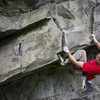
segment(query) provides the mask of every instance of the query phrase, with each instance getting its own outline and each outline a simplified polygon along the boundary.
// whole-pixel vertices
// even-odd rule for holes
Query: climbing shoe
[[[85,85],[85,89],[86,91],[91,90],[92,84],[92,82],[91,81],[87,81],[86,79]]]

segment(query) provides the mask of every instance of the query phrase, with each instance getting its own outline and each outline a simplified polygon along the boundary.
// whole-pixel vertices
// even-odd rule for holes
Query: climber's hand
[[[96,44],[98,41],[97,42],[96,37],[93,33],[90,37]]]
[[[65,64],[67,64],[69,61],[69,59],[67,58],[64,63]]]
[[[64,46],[63,49],[67,54],[69,52],[69,48],[66,46]]]

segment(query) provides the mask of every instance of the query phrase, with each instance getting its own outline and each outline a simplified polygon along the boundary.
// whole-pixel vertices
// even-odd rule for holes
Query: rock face
[[[0,35],[1,33],[0,37],[2,37],[2,38],[6,36],[7,35],[14,34],[20,30],[31,25],[32,24],[40,21],[41,20],[46,19],[50,16],[48,16],[49,8],[50,7],[47,6],[43,7],[38,10],[28,13],[21,14],[20,16],[15,16],[11,17],[1,16],[0,19],[1,24],[0,25],[0,33],[1,31]],[[41,13],[42,12],[44,13]]]
[[[53,63],[49,65],[48,65],[43,68],[41,68],[32,72],[28,74],[22,78],[21,79],[22,75],[21,73],[20,78],[19,80],[19,76],[17,76],[11,79],[6,82],[1,86],[0,87],[0,99],[3,100],[13,100],[14,97],[15,99],[16,100],[99,100],[100,94],[99,90],[100,88],[100,81],[99,83],[100,76],[96,77],[98,78],[93,81],[93,87],[96,88],[92,91],[85,92],[81,90],[81,81],[80,72],[74,71],[72,67],[69,64],[64,67],[60,67],[57,63]],[[99,51],[96,50],[96,47],[89,47],[91,48],[87,49],[88,57],[89,60],[94,58],[94,56],[90,54],[95,54],[99,52]],[[92,48],[94,51],[89,52]]]
[[[100,8],[99,10],[100,6],[100,5],[97,5],[93,10],[95,11],[93,12],[94,18],[93,27],[93,31],[96,35],[96,37],[99,41],[100,35],[99,36],[100,33],[100,25],[99,27],[100,21],[100,17],[99,19],[100,13]]]
[[[59,67],[57,63],[58,58],[56,54],[61,50],[62,42],[62,29],[65,30],[65,34],[66,42],[70,49],[73,54],[77,49],[81,49],[85,47],[89,48],[91,40],[90,40],[89,36],[91,33],[95,33],[98,41],[100,40],[99,29],[99,24],[100,20],[99,16],[100,0],[27,0],[2,0],[0,6],[0,41],[1,39],[0,46],[0,83],[1,81],[0,90],[0,96],[1,100],[13,100],[13,98],[17,100],[70,100],[99,100],[99,84],[96,82],[99,82],[99,78],[95,79],[97,90],[93,91],[89,93],[82,94],[79,90],[81,87],[81,79],[80,77],[81,73],[76,73],[72,68],[73,65],[70,64],[63,68]],[[88,55],[92,49],[93,49],[94,53],[91,53],[93,57],[98,52],[97,50],[96,52],[94,47],[87,51]],[[88,56],[88,60],[92,57]]]
[[[11,75],[7,75],[6,77],[6,74],[8,74],[8,72],[12,72],[13,71],[15,75],[15,73],[19,73],[25,71],[30,71],[39,68],[52,62],[56,59],[56,54],[59,49],[60,51],[60,47],[61,33],[60,31],[52,20],[48,20],[50,21],[45,22],[43,26],[37,27],[39,28],[34,29],[34,31],[31,31],[27,34],[23,34],[19,36],[15,37],[12,37],[13,40],[12,41],[10,37],[7,41],[3,41],[2,44],[8,43],[5,45],[7,46],[1,46],[1,55],[0,59],[2,59],[2,64],[0,66],[0,75],[5,75],[5,78],[5,79]],[[4,78],[4,77],[0,79],[3,80]],[[12,74],[11,74],[12,77],[14,75]],[[1,66],[6,65],[3,67]],[[15,71],[16,70],[18,71]]]

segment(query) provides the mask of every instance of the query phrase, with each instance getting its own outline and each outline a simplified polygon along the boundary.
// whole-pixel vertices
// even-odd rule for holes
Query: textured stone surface
[[[26,27],[39,21],[45,19],[49,17],[48,15],[49,9],[49,7],[47,6],[45,6],[41,8],[32,12],[22,14],[19,16],[14,17],[10,17],[0,16],[0,24],[1,22],[0,27],[0,38],[2,38],[6,36],[7,35],[9,35],[13,33],[14,34],[16,34],[20,32],[16,30],[20,30]]]
[[[97,0],[97,3],[100,3],[100,0]]]
[[[12,99],[19,100],[99,100],[100,94],[100,86],[99,82],[100,78],[99,75],[93,82],[94,91],[88,92],[81,92],[81,72],[73,71],[72,66],[74,66],[70,64],[65,67],[60,67],[57,63],[57,57],[56,53],[61,50],[61,46],[62,30],[60,29],[65,29],[66,43],[70,48],[72,52],[77,50],[75,49],[80,49],[84,47],[88,48],[90,42],[90,38],[89,37],[90,33],[95,33],[98,40],[100,39],[99,26],[100,19],[99,16],[100,9],[99,0],[27,0],[15,0],[17,1],[9,0],[1,0],[0,7],[0,40],[1,38],[0,45],[0,83],[1,81],[0,88],[0,100],[14,100]],[[88,60],[96,58],[94,57],[100,51],[94,51],[98,48],[94,47],[91,48],[87,50]]]
[[[9,82],[9,85],[3,85],[2,87],[8,99],[13,100],[14,97],[15,99],[16,100],[43,100],[41,99],[46,100],[52,100],[54,98],[54,100],[55,100],[55,98],[58,98],[57,100],[61,100],[60,98],[65,98],[64,100],[66,100],[66,98],[72,98],[71,96],[73,96],[73,98],[77,97],[78,97],[78,94],[74,92],[76,87],[81,87],[81,81],[80,81],[77,83],[78,80],[80,80],[80,75],[73,72],[72,68],[68,68],[69,66],[64,67],[60,67],[56,64],[51,64],[53,65],[50,65],[42,69],[35,71],[31,74],[26,77],[23,78],[19,80],[15,80],[15,78],[13,82]]]
[[[90,43],[89,42],[89,34],[91,22],[90,21],[91,15],[91,11],[90,11],[95,3],[88,0],[89,1],[84,1],[77,0],[73,1],[67,2],[57,5],[57,12],[58,10],[57,15],[58,13],[57,19],[61,27],[65,29],[66,31],[66,41],[70,48],[71,46],[71,48],[74,47],[76,45],[81,45]],[[91,3],[91,6],[88,4]]]
[[[61,43],[61,33],[58,29],[55,24],[52,20],[48,21],[42,26],[37,27],[36,29],[26,34],[23,34],[16,37],[12,37],[7,40],[1,42],[2,45],[0,49],[0,58],[2,62],[0,65],[0,70],[1,80],[6,79],[7,77],[14,76],[12,75],[16,73],[16,74],[21,72],[22,71],[29,71],[34,70],[52,62],[56,59],[57,55],[56,57],[57,50],[58,52],[60,49]],[[19,53],[16,52],[19,52],[19,47],[21,50],[22,54],[21,56]],[[21,48],[19,46],[20,42],[21,44]],[[11,71],[13,71],[14,72],[10,74]],[[4,75],[3,77],[1,76]],[[4,78],[5,76],[5,79]]]
[[[100,94],[100,90],[99,92],[100,86],[100,81],[99,83],[100,77],[97,77],[94,81],[93,83],[96,83],[93,85],[94,89],[94,90],[88,92],[84,91],[81,90],[81,79],[80,74],[73,71],[72,67],[68,65],[64,67],[60,67],[55,63],[38,70],[34,71],[30,74],[20,79],[17,78],[19,77],[14,77],[12,81],[12,79],[8,81],[9,82],[1,86],[0,87],[0,96],[2,99],[0,100],[13,100],[14,97],[15,99],[16,100],[99,100]]]
[[[16,1],[10,0],[1,0],[0,9],[1,12],[0,13],[1,15],[8,16],[19,16],[20,14],[29,12],[39,8],[40,6],[44,5],[50,1],[48,0],[43,1],[45,0],[27,0],[29,1],[25,0],[14,0]]]
[[[1,23],[2,23],[3,20],[6,22],[0,25],[3,26],[3,25],[5,26],[1,29],[12,31],[10,30],[17,30],[17,31],[13,33],[17,35],[10,38],[6,39],[2,42],[1,43],[1,49],[0,47],[1,54],[0,58],[2,61],[0,69],[1,73],[1,81],[7,80],[5,79],[9,77],[10,77],[20,72],[25,72],[37,69],[47,64],[52,62],[57,59],[56,53],[61,50],[61,29],[66,29],[66,39],[67,45],[71,48],[76,47],[78,50],[83,45],[89,44],[89,32],[91,24],[90,22],[91,14],[92,14],[90,10],[93,7],[94,1],[90,1],[86,2],[85,1],[75,0],[77,1],[63,2],[65,3],[54,4],[42,7],[32,12],[26,13],[22,15],[20,15],[17,19],[17,15],[16,17],[11,17],[10,20],[10,24],[6,24],[8,18],[1,20]],[[49,20],[46,19],[49,17]],[[75,50],[75,48],[71,50]],[[16,34],[19,33],[19,35]],[[5,65],[4,66],[4,67],[1,66]],[[13,73],[10,72],[14,71],[13,72]]]
[[[100,4],[98,4],[94,9],[93,16],[94,14],[94,18],[93,31],[95,35],[96,33],[96,37],[99,42],[100,40]]]

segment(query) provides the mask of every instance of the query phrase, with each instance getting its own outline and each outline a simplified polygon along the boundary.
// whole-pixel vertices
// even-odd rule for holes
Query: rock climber
[[[65,52],[66,52],[68,56],[72,63],[76,65],[77,66],[81,67],[84,73],[85,73],[86,79],[84,89],[87,90],[92,86],[91,80],[95,78],[97,74],[98,76],[100,73],[100,52],[97,56],[96,54],[96,58],[94,60],[88,61],[87,60],[86,54],[85,50],[79,50],[73,55],[71,54],[68,47],[64,45],[63,49],[64,51]],[[95,35],[91,35],[90,37],[94,42],[100,51],[100,42],[97,41]],[[68,61],[68,59],[65,59],[67,60],[63,63],[67,63]]]

